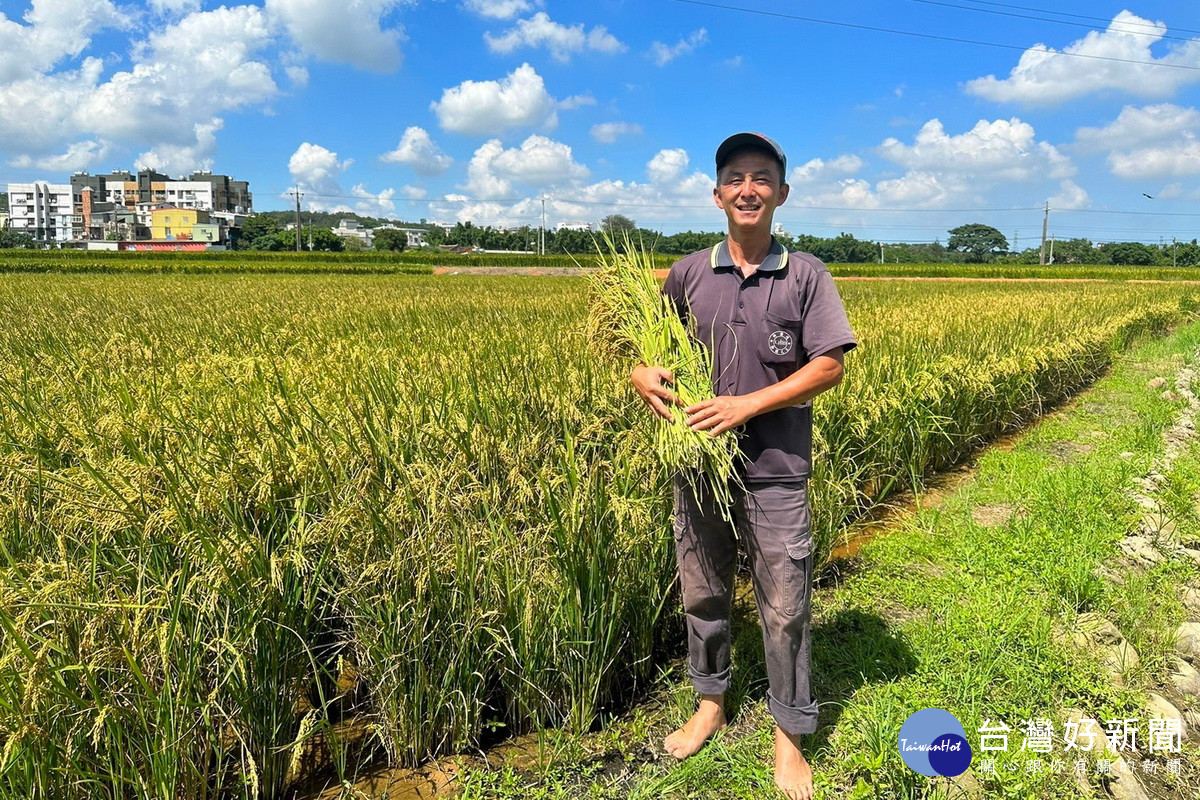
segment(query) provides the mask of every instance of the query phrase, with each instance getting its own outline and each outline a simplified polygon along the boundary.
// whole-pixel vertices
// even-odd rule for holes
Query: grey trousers
[[[723,694],[730,682],[730,618],[739,538],[747,549],[761,624],[769,683],[768,708],[779,727],[789,734],[814,733],[817,725],[817,705],[810,688],[811,659],[810,610],[812,570],[812,537],[807,481],[749,485],[745,492],[735,492],[732,508],[733,526],[723,519],[709,492],[701,491],[698,498],[681,479],[676,478],[674,532],[688,638],[688,674],[700,694]]]

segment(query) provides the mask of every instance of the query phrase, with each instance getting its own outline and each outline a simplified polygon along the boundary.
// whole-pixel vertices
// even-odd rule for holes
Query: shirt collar
[[[763,272],[774,272],[786,265],[788,258],[788,250],[772,235],[772,244],[767,256],[756,271]],[[721,267],[737,267],[729,253],[728,237],[713,247],[710,252],[710,266],[714,269]]]

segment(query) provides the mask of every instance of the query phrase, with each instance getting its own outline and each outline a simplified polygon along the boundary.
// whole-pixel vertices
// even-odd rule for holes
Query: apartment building
[[[30,183],[8,183],[10,228],[30,235],[41,244],[61,244],[71,240],[73,233],[74,217],[73,192],[71,184],[52,184],[42,181]]]

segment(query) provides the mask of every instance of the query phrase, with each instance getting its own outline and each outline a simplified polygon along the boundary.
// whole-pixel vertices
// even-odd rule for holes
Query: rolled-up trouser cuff
[[[721,672],[713,675],[701,675],[694,673],[689,665],[688,673],[693,686],[697,693],[704,695],[713,695],[724,694],[729,688],[731,677],[731,669],[727,668]]]
[[[818,719],[818,706],[815,700],[807,705],[800,707],[790,707],[779,702],[768,689],[767,696],[768,709],[779,727],[788,734],[810,734],[816,732]]]

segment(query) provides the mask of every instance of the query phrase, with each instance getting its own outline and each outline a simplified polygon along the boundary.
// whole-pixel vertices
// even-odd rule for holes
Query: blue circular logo
[[[898,740],[899,751],[906,765],[918,773],[931,777],[938,776],[952,777],[961,774],[971,765],[972,753],[964,728],[954,715],[942,709],[928,708],[916,712],[907,719],[900,729]]]

